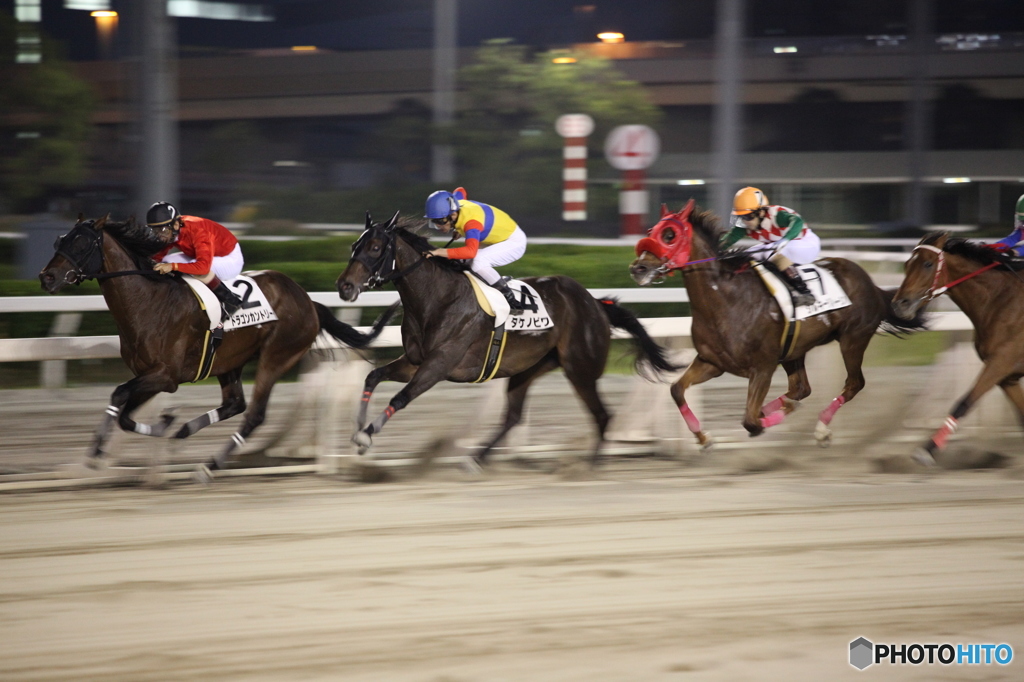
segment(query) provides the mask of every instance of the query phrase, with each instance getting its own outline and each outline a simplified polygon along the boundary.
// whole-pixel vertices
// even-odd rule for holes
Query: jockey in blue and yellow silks
[[[460,187],[453,192],[441,191],[434,192],[427,198],[425,214],[441,232],[447,233],[454,230],[457,236],[465,237],[465,246],[447,249],[435,249],[429,253],[437,257],[472,260],[471,269],[489,285],[499,290],[510,304],[513,314],[521,314],[523,306],[494,268],[517,261],[525,253],[527,240],[524,232],[506,212],[487,204],[468,200],[466,190]]]

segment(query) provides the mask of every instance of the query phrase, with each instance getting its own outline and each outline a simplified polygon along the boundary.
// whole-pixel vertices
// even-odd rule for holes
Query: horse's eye
[[[932,268],[934,264],[930,261],[926,261],[923,267],[926,269],[930,269]]]
[[[671,244],[676,236],[675,232],[671,229],[666,229],[662,234],[662,241],[667,244]]]
[[[380,251],[380,245],[378,244],[374,244],[370,247],[372,252],[376,252]]]

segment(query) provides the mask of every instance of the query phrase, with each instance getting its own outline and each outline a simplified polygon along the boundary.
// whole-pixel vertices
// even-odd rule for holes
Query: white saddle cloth
[[[521,315],[510,315],[510,306],[500,291],[479,281],[472,273],[466,273],[472,285],[482,308],[489,314],[494,316],[494,326],[498,327],[505,322],[509,331],[532,331],[552,328],[554,324],[542,299],[533,287],[521,280],[511,280],[507,283],[523,304],[525,309]],[[482,296],[488,305],[480,301]]]
[[[251,326],[278,319],[268,300],[251,275],[260,274],[257,272],[249,272],[229,281],[223,282],[242,299],[242,306],[222,325],[225,331]],[[193,290],[203,303],[210,322],[210,329],[214,329],[221,325],[221,303],[208,286],[192,276],[183,275],[183,279]]]
[[[815,299],[814,303],[794,309],[789,289],[775,274],[759,263],[754,266],[770,292],[775,297],[787,319],[800,320],[851,305],[850,300],[830,270],[812,263],[794,266]]]

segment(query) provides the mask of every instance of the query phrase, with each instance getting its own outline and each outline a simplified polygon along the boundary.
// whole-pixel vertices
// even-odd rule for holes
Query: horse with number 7
[[[786,333],[794,328],[751,264],[750,253],[720,250],[721,229],[711,212],[695,212],[692,198],[680,212],[671,213],[663,206],[660,220],[636,246],[637,257],[629,268],[633,278],[639,285],[648,285],[675,270],[682,272],[689,295],[692,319],[691,335],[698,355],[670,391],[687,425],[705,452],[714,444],[685,400],[685,390],[727,372],[749,379],[746,409],[742,424],[752,437],[781,422],[812,392],[805,369],[805,356],[812,348],[837,340],[848,375],[842,392],[820,413],[814,436],[822,447],[830,446],[832,435],[830,424],[837,411],[860,392],[866,383],[861,367],[866,347],[878,330],[898,335],[924,329],[920,319],[900,320],[891,306],[893,292],[880,289],[859,265],[843,258],[822,258],[815,264],[831,273],[851,303],[801,320],[796,337]],[[788,374],[788,392],[765,404],[772,377],[780,363]]]

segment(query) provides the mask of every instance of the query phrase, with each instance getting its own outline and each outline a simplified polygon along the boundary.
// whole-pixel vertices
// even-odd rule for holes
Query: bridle
[[[424,263],[427,259],[425,253],[418,251],[418,258],[409,266],[397,271],[397,245],[398,229],[392,226],[393,221],[383,226],[368,227],[352,245],[352,255],[350,259],[363,265],[368,272],[367,280],[362,285],[364,289],[373,289],[406,276]],[[380,255],[375,258],[371,257],[360,245],[375,229],[383,233],[382,241],[383,245]],[[456,237],[453,237],[447,244],[452,244]]]
[[[128,275],[139,275],[157,278],[162,276],[152,270],[128,270],[105,273],[100,272],[103,266],[103,245],[104,231],[94,227],[94,220],[77,224],[69,233],[57,238],[54,244],[55,254],[63,257],[72,268],[64,275],[63,283],[69,285],[78,285],[90,279],[103,280]],[[78,244],[82,232],[87,233],[88,244],[83,253],[73,256],[69,249],[72,244]]]
[[[946,284],[938,286],[941,277],[945,269],[945,251],[932,245],[924,244],[919,244],[913,249],[912,253],[920,249],[931,251],[938,254],[937,264],[936,269],[931,286],[925,295],[927,302],[940,296],[953,287],[984,272],[999,266],[1002,263],[996,262],[990,263],[977,270]]]
[[[91,221],[87,223],[81,223],[73,228],[68,234],[58,237],[54,245],[56,254],[61,256],[73,267],[64,275],[64,283],[77,285],[86,280],[95,277],[103,265],[103,232],[94,228]],[[68,247],[81,241],[78,237],[85,231],[88,242],[87,248],[77,256],[71,254]],[[97,260],[95,269],[91,266]],[[89,272],[85,271],[88,266]]]

